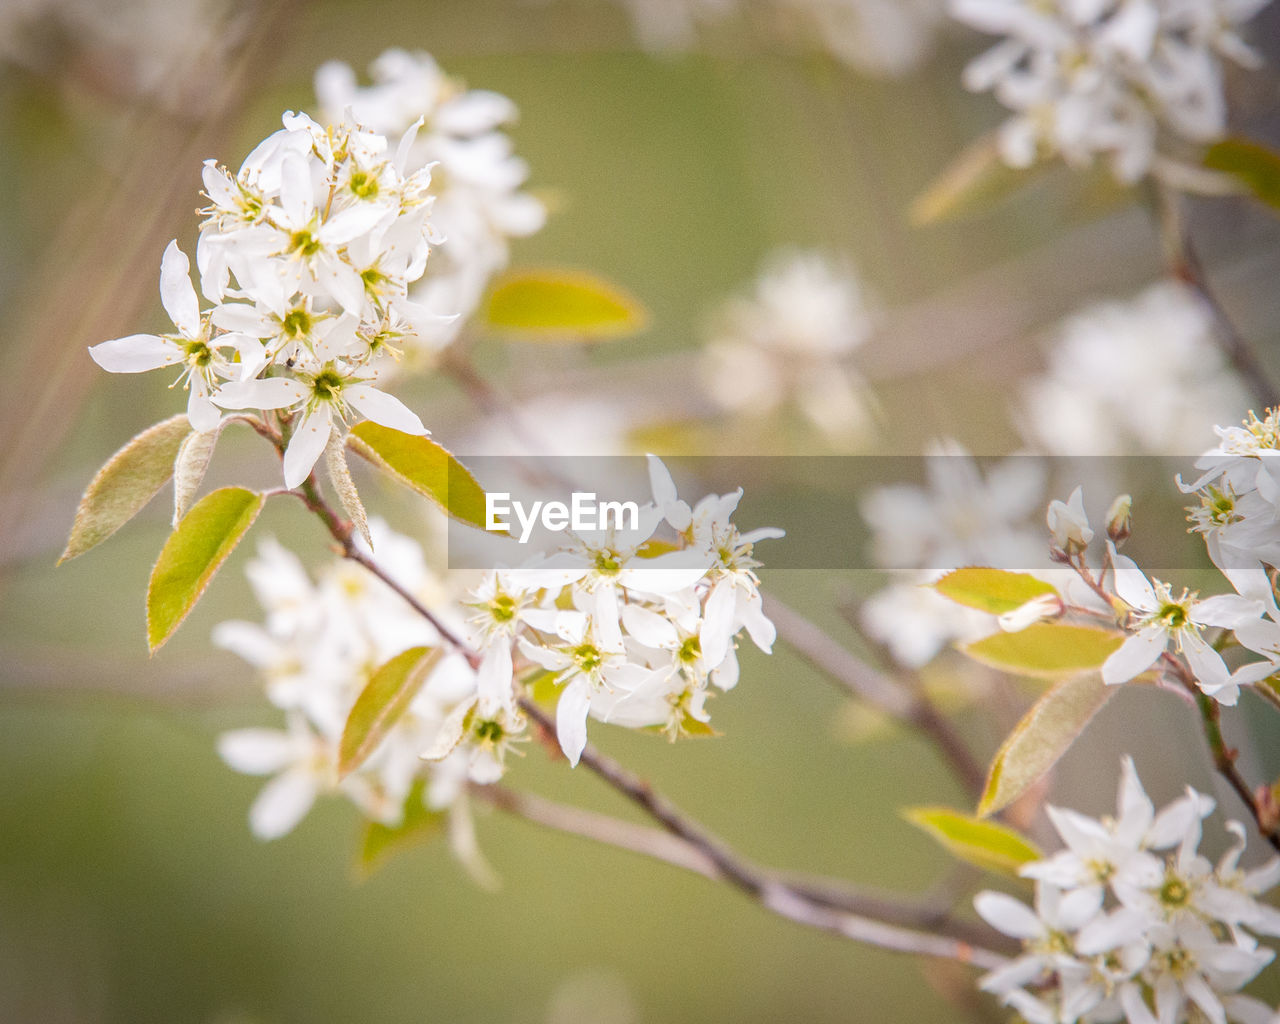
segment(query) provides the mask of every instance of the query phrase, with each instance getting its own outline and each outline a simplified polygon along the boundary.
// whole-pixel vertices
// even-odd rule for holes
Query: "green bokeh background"
[[[1052,172],[980,219],[916,230],[907,225],[907,203],[965,143],[998,120],[993,104],[958,88],[959,70],[981,41],[951,29],[927,69],[900,82],[869,81],[820,57],[727,31],[702,54],[655,57],[635,52],[619,11],[600,3],[330,2],[242,8],[271,31],[251,65],[208,81],[239,90],[223,115],[206,119],[196,104],[156,105],[111,87],[110,61],[42,24],[24,60],[0,69],[3,352],[4,540],[0,564],[0,1022],[319,1022],[935,1021],[992,1019],[992,1006],[964,999],[972,974],[864,949],[774,918],[722,886],[495,814],[480,816],[480,842],[505,883],[493,894],[472,886],[439,842],[402,855],[366,882],[352,872],[358,820],[348,805],[324,801],[291,836],[267,845],[250,838],[244,816],[260,782],[230,773],[213,753],[219,730],[272,720],[247,667],[207,644],[213,623],[257,614],[238,553],[169,647],[145,658],[142,594],[168,525],[164,498],[106,546],[53,571],[79,492],[97,466],[132,433],[179,408],[157,378],[100,375],[83,351],[86,344],[162,325],[155,284],[164,241],[194,239],[199,160],[212,155],[234,166],[286,108],[308,107],[313,67],[335,57],[360,68],[387,46],[429,49],[450,73],[513,97],[522,111],[515,144],[555,211],[545,232],[515,245],[515,262],[590,267],[624,284],[652,309],[652,327],[642,337],[591,353],[478,352],[485,369],[526,398],[561,372],[591,381],[644,380],[687,391],[691,384],[662,362],[697,344],[709,308],[752,278],[763,256],[781,244],[847,253],[908,333],[874,342],[864,356],[885,416],[877,450],[908,453],[943,433],[990,452],[1017,446],[1006,408],[1013,380],[1040,362],[1030,337],[1087,297],[1127,294],[1159,274],[1157,236],[1139,202],[1096,176]],[[945,857],[897,816],[901,805],[965,802],[928,747],[899,732],[851,743],[843,699],[785,648],[768,657],[747,649],[740,688],[714,705],[720,740],[676,744],[593,726],[595,740],[754,860],[911,894],[948,874]],[[1098,813],[1109,807],[1119,752],[1133,749],[1157,799],[1172,798],[1184,780],[1212,789],[1206,760],[1176,701],[1151,693],[1122,693],[1059,770],[1053,796]],[[1193,211],[1225,295],[1276,366],[1276,223],[1241,201]],[[831,603],[870,584],[853,574],[766,571],[766,585],[851,641]],[[511,774],[514,785],[631,818],[615,794],[533,750]],[[405,393],[445,444],[465,436],[471,411],[451,384],[434,379]],[[325,539],[297,509],[271,506],[258,527],[319,560]],[[213,477],[268,482],[273,470],[250,438],[226,438]],[[999,708],[966,711],[959,722],[979,750],[993,751],[1013,712]],[[403,531],[426,513],[368,481],[367,503],[387,502]],[[1276,93],[1273,75],[1243,96],[1262,127]],[[759,438],[716,432],[717,450],[749,455]]]

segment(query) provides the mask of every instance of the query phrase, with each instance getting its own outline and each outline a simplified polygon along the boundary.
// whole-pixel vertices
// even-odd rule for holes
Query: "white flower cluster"
[[[1253,67],[1258,59],[1238,32],[1269,0],[949,0],[952,16],[983,32],[1008,37],[970,64],[964,75],[965,86],[976,91],[990,90],[1014,113],[998,133],[1002,157],[1013,167],[1027,167],[1041,157],[1060,155],[1073,166],[1088,166],[1098,154],[1107,157],[1117,178],[1130,183],[1146,174],[1155,158],[1167,149],[1166,135],[1200,144],[1221,137],[1226,126],[1222,59]]]
[[[333,61],[318,68],[314,84],[323,115],[329,123],[341,123],[347,116],[387,137],[399,137],[416,123],[421,125],[407,153],[407,166],[414,169],[431,166],[432,226],[441,237],[429,266],[413,287],[412,296],[429,309],[460,314],[459,320],[409,342],[419,357],[452,341],[458,328],[475,311],[493,274],[508,265],[510,239],[531,235],[542,228],[547,213],[541,201],[520,190],[529,174],[527,164],[514,154],[512,142],[500,127],[517,119],[517,107],[506,97],[488,90],[467,90],[445,75],[429,54],[392,49],[379,56],[370,67],[371,85],[360,86],[350,66]]]
[[[189,275],[189,261],[174,241],[165,249],[160,278],[162,303],[178,330],[174,335],[133,335],[96,345],[89,351],[101,367],[113,372],[134,372],[179,366],[189,394],[188,412],[194,430],[211,431],[219,425],[219,408],[284,410],[294,415],[283,470],[287,487],[301,485],[331,438],[358,414],[407,433],[427,432],[415,413],[374,386],[404,336],[435,328],[441,320],[407,297],[407,286],[423,274],[429,251],[430,171],[405,169],[415,131],[406,132],[393,152],[385,137],[350,123],[327,130],[303,114],[289,113],[281,129],[256,146],[235,176],[208,160],[203,178],[211,205],[204,212],[197,253],[202,293],[214,305],[202,311]]]
[[[753,293],[727,302],[703,356],[703,378],[706,391],[719,406],[731,412],[765,416],[792,402],[813,425],[835,439],[855,438],[869,427],[868,392],[860,376],[846,364],[848,355],[868,339],[876,325],[861,284],[851,271],[814,252],[781,252],[774,256],[759,277]]]
[[[753,551],[757,541],[781,537],[783,531],[767,527],[741,534],[730,520],[743,492],[707,496],[692,507],[680,499],[667,468],[652,455],[648,463],[655,501],[641,507],[634,527],[578,533],[571,547],[520,569],[493,572],[475,595],[473,625],[477,645],[483,652],[477,698],[481,708],[515,708],[518,694],[513,682],[513,652],[521,656],[524,668],[541,668],[561,690],[555,720],[559,742],[570,762],[576,764],[585,745],[587,717],[633,728],[656,728],[673,739],[681,735],[710,733],[706,703],[710,684],[723,691],[735,687],[740,673],[733,639],[744,629],[758,647],[768,653],[777,632],[763,611]],[[656,536],[664,521],[675,535],[669,539]]]
[[[948,570],[968,564],[1026,568],[1049,565],[1040,528],[1031,517],[1042,504],[1045,485],[1044,470],[1038,459],[1014,458],[993,465],[984,475],[970,455],[953,441],[937,443],[924,460],[928,487],[901,484],[877,488],[862,502],[861,514],[874,532],[872,556],[878,566],[892,570],[910,570],[905,577],[868,598],[861,610],[861,622],[868,635],[885,644],[896,661],[911,668],[926,664],[949,642],[975,640],[998,629],[995,617],[954,603],[926,586]]]
[[[1244,393],[1214,340],[1211,314],[1195,294],[1179,283],[1168,281],[1154,284],[1130,300],[1097,303],[1073,315],[1052,332],[1046,373],[1026,384],[1020,414],[1029,440],[1051,455],[1185,454],[1199,450],[1211,427],[1244,406]]]
[[[1250,871],[1238,865],[1247,842],[1244,826],[1232,820],[1225,825],[1234,842],[1215,865],[1199,852],[1203,819],[1213,811],[1214,800],[1191,789],[1158,813],[1142,786],[1131,759],[1124,758],[1116,818],[1097,820],[1070,810],[1050,807],[1047,814],[1067,847],[1050,858],[1024,866],[1022,875],[1036,880],[1035,910],[1008,895],[987,891],[975,897],[976,910],[992,927],[1023,942],[1024,954],[982,978],[981,987],[1014,1008],[1028,1024],[1107,1024],[1125,1019],[1129,1024],[1180,1024],[1202,1020],[1216,1024],[1276,1024],[1276,1011],[1240,991],[1274,959],[1274,950],[1258,945],[1257,936],[1280,936],[1280,911],[1258,899],[1280,881],[1280,857]]]
[[[255,836],[270,840],[291,831],[320,794],[340,792],[356,804],[367,818],[388,825],[399,823],[415,781],[425,773],[421,755],[455,705],[475,691],[475,673],[464,656],[451,652],[436,665],[408,708],[373,755],[354,772],[339,778],[339,745],[350,710],[375,669],[399,653],[420,645],[435,647],[442,643],[434,629],[383,583],[355,563],[336,561],[314,583],[296,557],[273,540],[262,544],[247,571],[256,596],[266,612],[265,625],[236,620],[222,623],[214,630],[214,643],[239,655],[262,673],[269,701],[287,714],[287,729],[247,728],[224,733],[217,742],[220,755],[233,769],[250,774],[274,776],[251,806],[250,823]],[[374,519],[369,522],[379,560],[401,585],[448,618],[449,610],[442,582],[427,567],[420,546]],[[431,766],[424,796],[430,808],[451,806],[468,776],[490,782],[499,775],[504,743],[493,743],[487,760],[462,756]]]
[[[451,648],[400,597],[357,564],[338,561],[314,583],[293,555],[271,542],[248,568],[255,592],[267,612],[267,623],[227,622],[217,628],[214,639],[262,671],[269,700],[288,715],[288,730],[246,729],[223,734],[218,747],[225,761],[243,773],[276,775],[252,805],[251,822],[254,833],[267,839],[289,832],[321,792],[342,792],[370,819],[392,825],[401,820],[416,780],[425,779],[424,799],[433,810],[453,806],[467,781],[488,785],[503,776],[506,755],[528,730],[520,702],[541,679],[559,687],[555,726],[563,753],[576,765],[586,742],[587,718],[677,736],[709,734],[708,687],[729,690],[739,680],[735,638],[744,628],[759,648],[769,651],[776,631],[762,609],[752,545],[783,533],[770,527],[740,534],[730,520],[742,493],[706,497],[693,507],[680,500],[665,465],[650,459],[655,501],[641,507],[637,529],[578,535],[571,547],[519,569],[492,571],[462,600],[454,599],[428,567],[419,545],[370,521],[379,561],[399,584],[423,601],[455,634],[467,634],[472,652],[451,651],[434,666],[403,716],[359,769],[339,778],[339,745],[350,711],[375,670],[398,654],[418,646]],[[654,536],[665,521],[673,536]]]

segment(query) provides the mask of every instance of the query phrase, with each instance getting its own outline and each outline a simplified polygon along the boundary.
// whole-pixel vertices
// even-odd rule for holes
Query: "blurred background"
[[[471,0],[219,3],[214,0],[0,0],[0,301],[0,814],[0,1020],[20,1022],[173,1021],[226,1024],[320,1021],[564,1022],[999,1019],[961,968],[917,963],[802,930],[697,877],[494,814],[480,815],[479,842],[504,883],[496,893],[472,885],[440,841],[401,853],[367,880],[353,870],[359,817],[346,803],[323,801],[293,834],[267,845],[251,838],[244,816],[261,782],[231,773],[213,751],[219,730],[275,721],[249,666],[207,642],[215,622],[260,614],[242,572],[251,537],[168,647],[148,660],[142,618],[147,575],[169,529],[164,495],[109,543],[54,571],[80,492],[100,464],[130,436],[183,405],[154,375],[106,376],[86,356],[89,344],[166,325],[156,289],[160,254],[171,237],[192,252],[203,159],[236,166],[288,109],[314,109],[311,73],[328,59],[362,70],[388,46],[429,51],[450,75],[513,98],[521,113],[510,133],[550,214],[545,229],[513,244],[512,264],[585,267],[618,282],[650,309],[644,333],[609,345],[520,348],[479,336],[472,357],[552,448],[736,455],[917,454],[946,437],[979,454],[1071,451],[1033,421],[1070,317],[1096,301],[1128,302],[1161,277],[1163,255],[1147,195],[1055,166],[972,216],[915,225],[911,201],[1002,115],[992,99],[963,91],[960,71],[989,41],[951,23],[928,0],[851,20],[760,4],[743,14],[711,0]],[[871,888],[917,894],[950,874],[945,856],[897,815],[905,804],[966,804],[966,797],[923,741],[871,720],[780,644],[772,657],[744,650],[742,684],[714,706],[721,738],[676,744],[593,725],[593,739],[750,857],[769,865],[841,876]],[[838,351],[862,416],[835,434],[806,406],[759,393],[745,406],[724,401],[712,350],[744,315],[724,308],[797,250],[816,253],[857,284],[861,334]],[[1184,781],[1215,791],[1201,743],[1175,700],[1135,689],[1112,702],[1055,773],[1051,798],[1097,814],[1111,807],[1119,753],[1133,752],[1157,802],[1174,797]],[[1280,374],[1280,222],[1245,198],[1189,202],[1189,224],[1221,299],[1271,370]],[[1191,440],[1136,437],[1076,454],[1169,454],[1167,480],[1213,440],[1208,424],[1239,420],[1249,401],[1211,353],[1169,385],[1190,401]],[[463,460],[504,444],[447,372],[408,378],[398,392]],[[866,572],[764,571],[765,587],[875,658],[841,615],[882,583]],[[1250,31],[1270,67],[1228,80],[1237,128],[1280,142],[1280,13],[1268,8]],[[973,670],[946,657],[932,669],[979,756],[988,757],[1033,689],[979,709],[954,680]],[[508,781],[557,799],[631,816],[597,781],[531,750]],[[275,470],[253,437],[227,434],[210,479],[271,483]],[[325,539],[299,509],[270,505],[258,527],[319,564]],[[368,477],[365,499],[403,532],[429,535],[431,513]],[[1174,328],[1149,328],[1148,374],[1174,363],[1158,347]],[[1176,531],[1137,540],[1150,555],[1189,543]],[[1249,764],[1258,778],[1279,774],[1272,719],[1270,753]],[[849,544],[871,545],[871,532],[850,508]],[[1273,975],[1256,992],[1275,1003],[1280,987]],[[756,384],[784,370],[753,362]]]

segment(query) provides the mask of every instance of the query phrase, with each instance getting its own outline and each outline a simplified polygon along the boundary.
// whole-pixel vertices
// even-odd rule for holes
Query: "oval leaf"
[[[1016,610],[1037,597],[1057,593],[1052,585],[1028,574],[983,567],[964,567],[948,573],[931,586],[942,595],[960,604],[996,615],[1001,615]]]
[[[175,529],[190,507],[191,500],[203,481],[224,421],[220,421],[218,427],[209,432],[192,432],[185,438],[180,446],[174,462],[174,513],[172,524]]]
[[[1235,137],[1223,140],[1210,146],[1204,156],[1203,163],[1206,168],[1226,173],[1241,181],[1258,200],[1275,209],[1280,209],[1280,153],[1262,144],[1247,139]]]
[[[433,500],[455,519],[485,529],[486,494],[468,470],[447,450],[427,437],[407,434],[371,421],[364,421],[354,427],[348,436],[348,443],[356,453],[395,476],[419,493]]]
[[[59,560],[59,564],[86,552],[109,537],[146,505],[172,475],[176,456],[185,438],[192,432],[187,415],[183,413],[156,424],[134,437],[112,456],[93,478],[80,501],[67,545]]]
[[[637,300],[615,285],[599,277],[580,271],[542,269],[512,272],[501,277],[491,293],[486,310],[486,322],[493,329],[523,340],[560,342],[567,341],[598,341],[626,336],[642,330],[648,321],[647,312]]]
[[[1087,673],[1062,681],[1050,689],[1036,702],[1003,743],[992,764],[977,811],[980,816],[987,816],[1008,806],[1052,766],[1080,734],[1091,719],[1119,688],[1106,686],[1097,673]]]
[[[999,823],[984,821],[951,809],[940,807],[905,808],[902,813],[906,820],[921,828],[957,858],[980,868],[1016,877],[1020,867],[1043,856],[1038,848],[1014,829]]]
[[[995,668],[1017,674],[1051,678],[1056,678],[1098,668],[1123,643],[1124,637],[1116,632],[1098,628],[1053,622],[1041,622],[1014,633],[998,633],[961,647],[970,657]]]
[[[253,524],[265,502],[265,495],[236,486],[212,491],[191,509],[168,539],[151,574],[147,596],[147,633],[149,648],[154,653],[174,632],[192,609],[213,576]]]
[[[1009,167],[1001,157],[994,134],[989,134],[976,140],[959,153],[910,205],[908,216],[912,225],[921,226],[958,219],[982,212],[1024,187],[1048,162],[1041,161],[1030,168],[1022,169]]]
[[[365,761],[375,750],[403,714],[443,654],[443,649],[418,646],[408,649],[393,657],[376,670],[360,694],[350,712],[340,741],[338,767],[339,776],[344,777]]]

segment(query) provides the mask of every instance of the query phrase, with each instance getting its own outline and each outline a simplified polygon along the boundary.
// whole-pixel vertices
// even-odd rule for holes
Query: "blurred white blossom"
[[[1217,139],[1226,131],[1223,60],[1253,66],[1258,59],[1241,39],[1240,30],[1269,0],[949,0],[953,17],[983,32],[1006,37],[965,69],[964,84],[974,91],[990,90],[1014,113],[999,130],[1001,156],[1012,166],[1025,167],[1042,158],[1059,155],[1074,166],[1088,166],[1096,156],[1105,156],[1117,178],[1130,183],[1144,176],[1158,155],[1169,149],[1168,135],[1197,144]]]
[[[731,299],[722,310],[702,358],[703,383],[708,395],[722,408],[740,414],[765,416],[788,404],[794,405],[815,427],[835,439],[856,439],[869,428],[869,392],[858,373],[848,364],[848,356],[869,338],[876,324],[863,287],[851,270],[815,252],[782,252],[771,258],[751,293]]]
[[[1099,302],[1064,321],[1049,337],[1046,372],[1025,384],[1020,415],[1029,440],[1048,453],[1057,455],[1182,454],[1198,451],[1215,423],[1234,419],[1245,404],[1245,394],[1214,341],[1212,316],[1192,291],[1172,281],[1154,284],[1129,301]]]
[[[458,319],[417,335],[409,344],[420,358],[450,342],[477,306],[493,274],[507,266],[510,239],[532,235],[543,226],[546,213],[541,201],[521,190],[529,171],[501,127],[517,119],[517,107],[508,98],[487,90],[468,90],[444,73],[429,54],[392,49],[379,56],[370,67],[371,84],[361,87],[352,68],[339,62],[326,63],[316,72],[315,89],[326,123],[341,124],[349,110],[356,122],[388,137],[398,137],[420,124],[407,155],[408,168],[431,168],[432,227],[440,240],[424,273],[413,288],[412,297],[425,308],[441,314],[459,314]]]
[[[698,43],[699,34],[731,19],[752,20],[753,27],[765,26],[780,38],[823,50],[855,70],[871,76],[901,76],[915,70],[931,52],[936,30],[944,15],[944,0],[616,0],[629,14],[638,43],[648,51],[663,52],[688,50]]]

